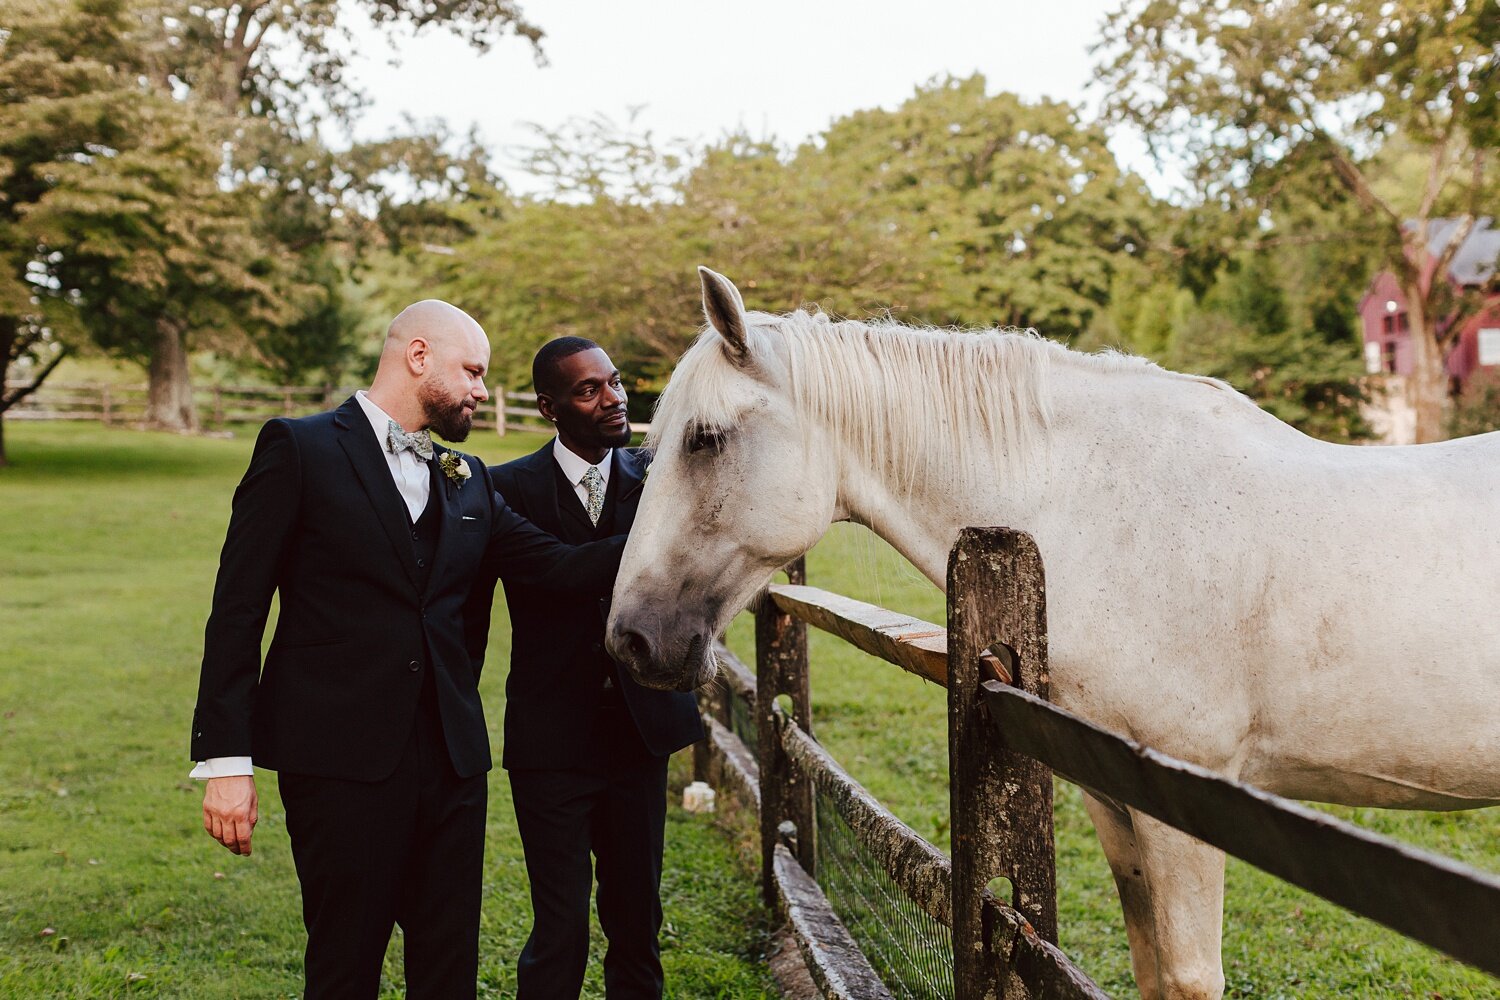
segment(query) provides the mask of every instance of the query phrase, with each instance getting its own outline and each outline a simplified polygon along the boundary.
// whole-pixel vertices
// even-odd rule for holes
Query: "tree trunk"
[[[198,428],[197,416],[193,403],[188,360],[181,326],[166,320],[159,320],[157,326],[157,338],[151,355],[149,367],[149,389],[146,422],[150,427],[180,431],[192,431]]]
[[[1412,365],[1406,391],[1415,419],[1415,443],[1437,442],[1446,438],[1445,416],[1448,399],[1448,378],[1442,350],[1439,346],[1426,307],[1425,297],[1419,285],[1409,285],[1404,291],[1407,303]]]
[[[4,468],[8,463],[5,452],[4,441],[4,388],[9,372],[9,366],[16,334],[16,327],[14,321],[8,317],[0,317],[0,468]]]

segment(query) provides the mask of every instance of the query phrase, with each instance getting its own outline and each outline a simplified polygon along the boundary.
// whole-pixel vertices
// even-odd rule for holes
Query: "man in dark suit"
[[[203,811],[206,830],[236,854],[249,854],[258,806],[250,764],[277,771],[307,924],[306,997],[374,998],[393,923],[403,926],[408,996],[450,999],[475,996],[489,739],[477,690],[489,618],[464,614],[475,583],[504,571],[520,590],[533,585],[596,605],[612,583],[623,541],[615,538],[576,549],[537,529],[505,506],[482,463],[432,443],[428,427],[450,441],[464,440],[485,390],[489,342],[476,322],[451,305],[431,300],[407,308],[391,324],[374,384],[333,411],[297,420],[272,420],[262,430],[247,473],[236,491],[209,618],[192,738],[196,777],[207,778]],[[279,592],[281,612],[262,670],[260,644],[273,592]]]
[[[518,962],[518,1000],[577,1000],[588,956],[590,888],[597,873],[597,913],[608,943],[603,972],[608,1000],[660,998],[663,984],[658,941],[668,755],[704,737],[694,696],[641,688],[603,649],[607,602],[535,589],[502,569],[513,634],[502,764],[508,771],[531,887],[535,923]],[[540,414],[557,425],[557,436],[531,455],[491,469],[497,487],[512,508],[565,541],[580,543],[629,532],[646,475],[647,456],[629,447],[630,433],[620,375],[605,352],[588,340],[567,336],[544,345],[532,364]]]

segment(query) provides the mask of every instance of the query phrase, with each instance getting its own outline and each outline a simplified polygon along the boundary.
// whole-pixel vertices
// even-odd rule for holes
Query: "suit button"
[[[414,660],[409,663],[409,670],[414,673],[420,671],[421,667],[420,661]]]
[[[417,564],[419,568],[425,568],[425,561],[421,559],[417,559]]]
[[[414,529],[411,533],[411,537],[413,541],[418,540],[418,534]]]
[[[603,651],[602,644],[598,643],[594,643],[592,646],[592,650],[597,653]]]

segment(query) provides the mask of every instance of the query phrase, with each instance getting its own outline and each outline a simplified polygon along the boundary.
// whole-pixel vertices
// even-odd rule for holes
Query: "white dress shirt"
[[[588,490],[581,482],[591,464],[568,449],[558,437],[554,439],[553,454],[566,479],[573,485],[574,491],[587,510]],[[612,463],[612,450],[607,450],[597,466],[605,487],[607,489]]]
[[[427,462],[420,459],[409,448],[393,454],[388,445],[389,415],[370,400],[365,389],[356,392],[356,398],[368,421],[386,461],[394,482],[406,506],[414,523],[425,509],[430,498],[430,470]],[[191,778],[202,779],[253,774],[252,758],[248,756],[210,758],[197,764],[190,774]],[[607,479],[607,470],[602,470]]]

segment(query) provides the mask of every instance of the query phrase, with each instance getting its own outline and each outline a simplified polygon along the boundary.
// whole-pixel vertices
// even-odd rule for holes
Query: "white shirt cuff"
[[[247,756],[210,758],[198,763],[188,776],[193,779],[204,779],[233,776],[248,776],[253,775],[252,757]]]

